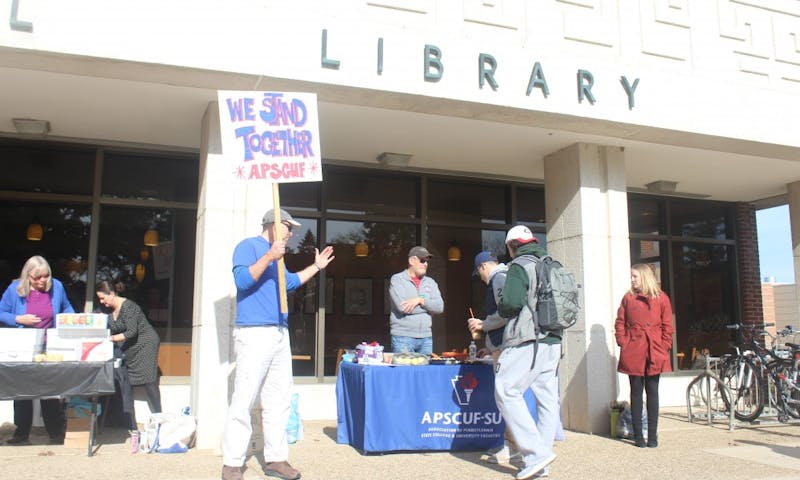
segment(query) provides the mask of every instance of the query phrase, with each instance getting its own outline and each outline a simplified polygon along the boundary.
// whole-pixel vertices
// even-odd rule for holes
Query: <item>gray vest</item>
[[[537,277],[535,269],[537,260],[535,256],[531,255],[521,255],[513,260],[510,264],[517,264],[523,267],[529,278],[529,286],[526,300],[527,306],[522,308],[516,317],[509,320],[504,332],[503,343],[504,348],[516,346],[523,343],[543,338],[546,336],[537,334],[534,318],[534,314],[537,300],[536,294],[537,284]]]

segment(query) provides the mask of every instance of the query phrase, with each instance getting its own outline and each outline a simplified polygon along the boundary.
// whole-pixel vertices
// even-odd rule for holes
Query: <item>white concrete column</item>
[[[250,184],[234,179],[232,162],[226,160],[222,155],[217,102],[210,102],[202,120],[197,226],[193,317],[191,409],[198,420],[196,448],[221,451],[221,438],[233,383],[235,362],[231,332],[235,321],[235,286],[233,281],[231,260],[234,247],[243,238],[261,233],[261,219],[266,210],[272,207],[272,184]]]
[[[609,433],[609,402],[617,398],[618,389],[616,372],[617,354],[613,329],[617,306],[629,286],[630,258],[624,154],[622,148],[580,143],[547,156],[544,163],[548,253],[571,269],[581,284],[581,315],[577,324],[567,331],[563,344],[564,354],[559,369],[561,381],[562,419],[567,428],[584,432]]]
[[[798,301],[798,305],[796,309],[800,308],[800,181],[787,184],[789,212],[791,233],[791,238],[793,250],[793,261],[795,277],[795,294]]]

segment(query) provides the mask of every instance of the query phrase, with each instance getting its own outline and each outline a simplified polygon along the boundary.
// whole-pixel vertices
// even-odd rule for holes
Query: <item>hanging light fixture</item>
[[[457,262],[461,260],[461,251],[454,241],[450,247],[449,247],[447,255],[449,261],[453,262]]]
[[[360,241],[356,243],[355,248],[355,253],[356,257],[367,257],[369,253],[369,248],[368,244],[364,241]]]
[[[34,241],[38,241],[42,240],[43,236],[43,228],[41,224],[40,220],[38,216],[34,216],[31,224],[27,227],[26,236],[27,240]]]
[[[158,246],[159,242],[159,234],[155,229],[151,227],[145,232],[144,237],[144,245],[152,247],[154,246]]]
[[[143,246],[140,250],[140,258],[142,262],[146,262],[149,258],[150,253],[148,248],[147,246]]]
[[[142,264],[141,263],[136,265],[135,270],[135,277],[137,281],[137,282],[141,283],[143,280],[145,276],[146,272],[146,267]]]

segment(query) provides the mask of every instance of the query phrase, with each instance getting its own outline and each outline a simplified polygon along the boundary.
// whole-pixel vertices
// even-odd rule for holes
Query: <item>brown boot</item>
[[[221,480],[243,480],[243,476],[242,474],[241,467],[235,467],[231,466],[223,465],[222,471]]]
[[[278,478],[284,480],[296,480],[301,478],[300,472],[292,467],[287,461],[283,461],[279,462],[270,462],[266,464],[264,471],[265,475]]]

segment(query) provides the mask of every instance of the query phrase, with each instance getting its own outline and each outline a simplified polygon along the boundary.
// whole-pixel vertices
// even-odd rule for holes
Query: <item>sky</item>
[[[788,204],[781,206],[757,211],[756,216],[761,277],[763,282],[765,277],[775,277],[775,283],[795,283]]]

